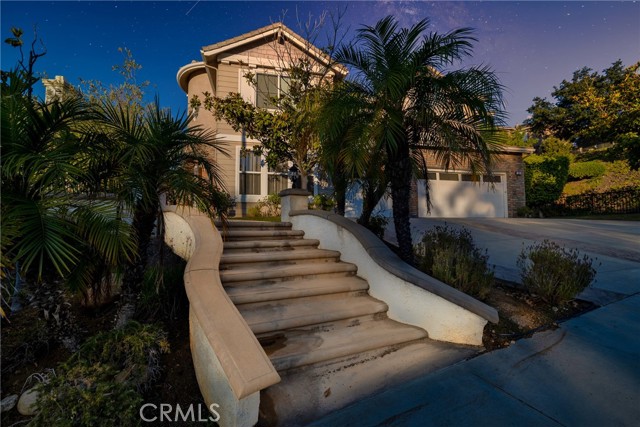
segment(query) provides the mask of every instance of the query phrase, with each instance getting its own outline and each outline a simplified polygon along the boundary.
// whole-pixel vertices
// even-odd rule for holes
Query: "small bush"
[[[248,210],[248,215],[255,218],[279,216],[281,211],[281,201],[280,197],[276,194],[272,194],[263,198],[255,205]]]
[[[142,324],[132,321],[126,324],[123,328],[101,333],[91,338],[69,359],[72,364],[109,364],[119,371],[127,372],[127,381],[140,390],[144,389],[159,376],[160,366],[160,354],[168,351],[168,344],[165,334],[160,328],[153,325]]]
[[[561,305],[571,300],[592,283],[596,273],[593,267],[591,258],[585,255],[581,257],[576,249],[569,250],[560,246],[556,243],[546,240],[541,243],[537,243],[523,250],[518,257],[517,264],[521,271],[522,283],[529,292],[537,294],[550,303],[557,305]]]
[[[324,194],[319,194],[314,196],[312,201],[309,205],[309,209],[317,209],[327,211],[331,211],[336,206],[336,202],[332,196]]]
[[[168,351],[168,345],[163,330],[154,326],[130,322],[122,328],[99,334],[89,339],[79,350],[57,369],[57,374],[38,387],[39,392],[37,406],[39,411],[30,425],[39,426],[132,426],[140,424],[138,410],[142,401],[141,391],[145,389],[158,378],[160,365],[160,353]]]
[[[536,216],[536,212],[532,209],[526,206],[521,206],[523,207],[518,208],[516,213],[517,217],[522,218],[532,218]]]
[[[572,163],[569,168],[569,177],[574,180],[578,180],[582,179],[600,177],[606,172],[606,168],[604,164],[600,161],[590,161],[588,162],[580,162]]]
[[[415,248],[416,260],[419,269],[445,283],[459,290],[475,297],[484,298],[490,290],[494,281],[494,271],[489,268],[487,251],[483,254],[476,246],[469,231],[465,228],[458,230],[452,229],[446,226],[437,226],[425,233],[421,241]]]
[[[36,427],[99,426],[109,427],[114,426],[135,426],[140,425],[139,408],[143,400],[141,395],[136,392],[134,388],[127,384],[116,380],[118,372],[112,366],[100,364],[90,365],[79,364],[69,368],[40,386],[37,404],[39,411],[29,424]]]

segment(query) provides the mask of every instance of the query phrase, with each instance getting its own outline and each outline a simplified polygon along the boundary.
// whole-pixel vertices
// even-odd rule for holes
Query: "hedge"
[[[603,162],[596,160],[592,161],[572,163],[569,168],[569,177],[574,180],[589,178],[599,177],[605,174],[606,168]]]
[[[561,195],[568,178],[570,161],[568,157],[562,156],[530,155],[524,159],[525,167],[525,186],[527,206],[532,207],[538,207],[545,204],[555,202]]]

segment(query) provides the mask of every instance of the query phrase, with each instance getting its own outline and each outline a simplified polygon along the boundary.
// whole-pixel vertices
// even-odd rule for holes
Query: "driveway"
[[[498,278],[516,282],[520,280],[516,260],[522,249],[545,239],[553,241],[568,248],[575,248],[594,259],[594,267],[597,272],[595,283],[579,296],[600,305],[605,305],[640,292],[640,222],[632,221],[610,221],[563,219],[519,219],[511,218],[488,219],[484,218],[444,219],[416,218],[411,220],[414,245],[418,242],[425,231],[437,225],[448,225],[454,228],[464,227],[470,231],[478,248],[488,248],[489,262],[495,266],[495,273]],[[395,234],[391,223],[385,237],[390,241],[395,242]]]

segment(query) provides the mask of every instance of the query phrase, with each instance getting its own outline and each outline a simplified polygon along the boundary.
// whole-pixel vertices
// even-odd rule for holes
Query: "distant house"
[[[281,23],[276,23],[236,37],[200,49],[202,61],[195,61],[180,68],[177,74],[177,82],[190,100],[195,94],[201,99],[204,91],[223,98],[230,93],[240,93],[245,100],[258,106],[268,108],[270,99],[288,90],[289,78],[287,72],[290,62],[302,57],[321,67],[329,67],[329,76],[346,76],[346,69],[338,65],[332,66],[330,59],[324,53]],[[260,157],[249,151],[240,150],[244,147],[249,149],[259,143],[234,130],[225,121],[216,121],[212,114],[197,114],[195,122],[216,131],[219,139],[225,142],[230,158],[219,155],[214,159],[221,167],[226,188],[237,201],[236,212],[241,216],[253,204],[269,194],[275,194],[291,185],[287,176],[288,165],[284,165],[278,170],[271,170]],[[255,76],[256,86],[250,85],[245,76],[249,73]]]
[[[288,89],[287,60],[305,57],[324,67],[329,67],[334,76],[346,77],[347,70],[339,65],[332,65],[325,54],[281,23],[276,23],[225,41],[200,48],[202,61],[195,61],[180,68],[177,74],[177,82],[190,100],[195,95],[201,98],[205,91],[222,98],[231,92],[240,93],[245,100],[261,107],[268,107],[269,99]],[[424,183],[420,180],[414,183],[410,209],[414,217],[514,217],[519,207],[525,206],[524,173],[523,156],[534,151],[530,148],[506,147],[499,152],[492,176],[473,176],[468,169],[446,170],[438,165],[433,154],[425,154],[429,167],[430,194],[433,206],[428,213]],[[269,194],[275,194],[291,185],[287,177],[286,166],[278,170],[271,170],[260,157],[241,148],[250,148],[258,143],[233,130],[225,121],[216,121],[212,114],[197,114],[196,123],[214,129],[221,140],[226,142],[230,157],[218,156],[214,159],[220,166],[226,188],[236,200],[236,215],[244,215],[253,204]],[[347,215],[358,215],[361,205],[357,191],[353,191],[347,206]],[[379,204],[379,214],[391,215],[390,200],[386,199]],[[250,71],[255,77],[256,86],[250,85],[245,77]]]
[[[75,88],[65,80],[64,76],[55,76],[55,79],[42,79],[42,82],[45,88],[45,103],[49,103],[53,102],[57,100],[61,100],[64,96],[76,92]]]

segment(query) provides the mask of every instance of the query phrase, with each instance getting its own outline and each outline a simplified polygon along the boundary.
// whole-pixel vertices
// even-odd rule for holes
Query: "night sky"
[[[100,80],[107,84],[119,82],[119,77],[110,67],[123,61],[117,47],[128,47],[143,68],[138,75],[139,81],[148,80],[154,85],[147,91],[150,100],[157,92],[162,105],[177,111],[186,109],[186,96],[177,85],[175,77],[178,69],[193,60],[200,60],[200,48],[278,21],[286,9],[285,24],[297,31],[297,16],[303,20],[320,15],[323,10],[334,12],[347,7],[343,18],[347,40],[361,24],[373,25],[381,18],[392,13],[404,27],[410,25],[425,17],[432,19],[431,31],[444,32],[461,27],[473,27],[478,40],[473,56],[465,65],[486,64],[496,71],[507,90],[505,96],[510,124],[521,123],[534,96],[549,97],[554,85],[571,78],[574,71],[585,66],[601,71],[619,58],[628,66],[640,60],[640,3],[634,2],[288,2],[143,1],[131,2],[104,1],[100,2],[16,2],[1,0],[1,40],[11,36],[10,29],[14,25],[25,30],[25,41],[31,42],[34,24],[47,49],[47,55],[38,62],[37,69],[50,77],[62,75],[73,84],[78,84],[80,78]],[[2,44],[2,69],[12,68],[18,56],[17,50]]]

